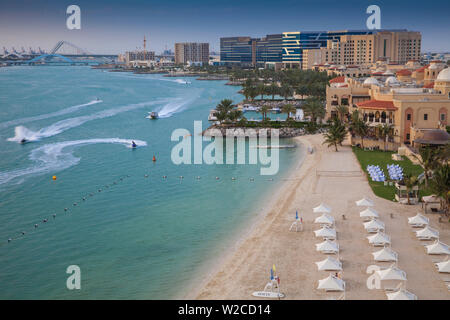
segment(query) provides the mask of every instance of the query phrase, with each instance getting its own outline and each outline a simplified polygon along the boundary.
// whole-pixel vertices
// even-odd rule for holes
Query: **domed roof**
[[[429,67],[430,70],[434,70],[438,69],[438,66],[434,63],[432,63]]]
[[[414,142],[424,144],[440,144],[438,145],[446,144],[450,141],[450,136],[446,131],[437,129],[432,129],[430,130],[425,130],[422,136],[418,139],[414,140]]]
[[[436,79],[437,81],[441,81],[450,82],[450,68],[446,68],[439,72],[439,73]]]
[[[368,85],[379,85],[379,83],[377,79],[373,77],[368,77],[370,78],[365,79],[363,84]]]
[[[386,85],[398,84],[399,82],[396,77],[392,76],[391,76],[387,78],[385,82]]]

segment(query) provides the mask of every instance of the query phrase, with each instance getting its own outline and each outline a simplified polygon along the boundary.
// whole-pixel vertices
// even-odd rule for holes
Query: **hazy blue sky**
[[[35,47],[40,46],[45,49],[51,49],[58,40],[66,40],[95,53],[116,53],[141,47],[144,34],[149,40],[150,48],[159,52],[166,47],[173,49],[174,42],[189,41],[209,42],[212,49],[219,51],[219,37],[224,36],[235,36],[240,35],[259,36],[286,31],[302,31],[356,29],[365,29],[367,16],[365,12],[369,4],[376,4],[381,7],[382,29],[399,28],[422,32],[423,40],[423,50],[450,51],[450,0],[407,1],[403,0],[376,1],[356,0],[343,1],[320,0],[180,0],[144,0],[117,1],[113,0],[76,0],[72,1],[56,0],[51,1],[33,0],[0,0],[0,47]],[[71,4],[78,4],[81,9],[81,30],[67,30],[66,25],[66,7]]]

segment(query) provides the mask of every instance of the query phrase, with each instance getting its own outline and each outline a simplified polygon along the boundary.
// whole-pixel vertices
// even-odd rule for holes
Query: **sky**
[[[142,47],[144,34],[148,40],[147,47],[158,53],[166,48],[174,50],[174,42],[210,42],[210,50],[220,52],[219,37],[234,36],[247,36],[256,37],[289,31],[318,31],[352,29],[366,29],[366,8],[373,3],[381,8],[381,29],[405,29],[422,32],[422,51],[450,52],[450,0],[409,1],[401,0],[376,1],[356,0],[226,0],[130,0],[126,1],[110,0],[46,0],[0,0],[0,53],[5,45],[9,50],[12,46],[18,48],[40,47],[48,51],[60,40],[68,41],[92,53],[107,54],[116,54]],[[67,6],[77,4],[81,10],[81,30],[70,30],[66,28]]]

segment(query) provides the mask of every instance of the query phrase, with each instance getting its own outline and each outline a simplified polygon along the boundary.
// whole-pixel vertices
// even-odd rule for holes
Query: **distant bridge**
[[[67,41],[62,40],[57,42],[57,43],[49,53],[42,54],[33,58],[30,60],[20,61],[27,64],[35,64],[41,62],[50,63],[54,63],[56,62],[52,58],[56,58],[57,63],[70,63],[68,64],[92,63],[94,59],[101,60],[97,62],[112,62],[118,55],[100,54],[93,54]]]

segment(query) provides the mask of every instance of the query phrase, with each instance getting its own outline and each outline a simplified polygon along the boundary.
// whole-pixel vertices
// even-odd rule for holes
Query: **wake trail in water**
[[[14,180],[19,179],[17,183],[23,183],[25,176],[30,176],[41,175],[46,173],[60,171],[73,166],[79,163],[81,159],[73,155],[74,149],[81,146],[96,144],[121,144],[131,149],[133,140],[139,148],[147,145],[146,141],[137,140],[114,138],[104,138],[102,139],[91,139],[68,141],[44,145],[31,151],[29,159],[35,163],[31,166],[23,169],[19,169],[5,172],[0,172],[0,186]]]
[[[198,98],[198,96],[192,96],[194,97],[184,98],[176,98],[164,105],[158,112],[159,119],[160,118],[166,118],[170,117],[176,113],[180,112],[186,109],[194,100]]]
[[[0,129],[6,128],[12,126],[14,126],[40,120],[46,119],[63,115],[75,112],[85,107],[104,102],[101,100],[93,100],[89,102],[84,104],[82,104],[73,106],[54,112],[36,116],[22,118],[4,122],[0,124]]]
[[[121,113],[156,104],[162,103],[168,100],[156,100],[158,101],[145,102],[136,104],[132,104],[116,108],[101,111],[93,114],[71,118],[59,121],[47,127],[42,128],[38,131],[33,131],[23,126],[17,126],[15,129],[15,136],[7,139],[9,141],[21,143],[24,139],[28,142],[37,141],[41,139],[57,135],[69,129],[80,126],[89,121],[111,117]]]

